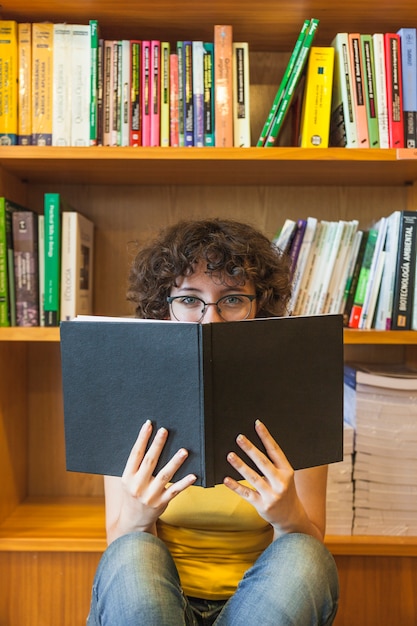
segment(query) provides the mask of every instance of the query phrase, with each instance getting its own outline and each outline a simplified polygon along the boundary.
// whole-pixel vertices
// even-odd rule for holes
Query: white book
[[[320,247],[318,247],[311,281],[309,291],[307,295],[305,313],[307,315],[312,315],[316,314],[320,296],[329,271],[328,264],[333,246],[336,231],[337,223],[333,221],[323,221],[323,235]]]
[[[318,221],[317,218],[312,217],[308,217],[306,226],[303,238],[293,274],[293,286],[289,310],[292,311],[295,303],[297,299],[302,277],[305,270],[311,248],[313,242]]]
[[[93,222],[76,211],[63,211],[62,216],[62,247],[61,270],[61,321],[72,319],[78,315],[88,315],[92,314],[93,280],[94,229]]]
[[[370,295],[366,317],[364,324],[362,328],[368,330],[372,328],[373,326],[374,317],[377,300],[380,292],[381,281],[384,268],[386,264],[386,251],[381,251],[379,256],[373,281],[371,288]]]
[[[120,146],[124,147],[129,146],[130,138],[130,108],[129,104],[130,98],[131,81],[130,62],[130,40],[121,40],[119,48],[119,53],[120,57],[119,62],[120,71],[118,76],[119,80],[120,100]]]
[[[246,42],[233,42],[233,115],[234,147],[251,147],[250,111],[250,86],[249,63],[249,44]]]
[[[355,112],[353,104],[353,89],[351,63],[350,59],[349,50],[348,33],[338,33],[330,44],[335,50],[334,80],[332,100],[332,106],[330,140],[330,145],[351,148],[358,147],[358,143]]]
[[[44,309],[45,293],[45,260],[44,251],[45,247],[44,228],[44,214],[38,214],[38,269],[39,275],[38,279],[39,297],[39,316],[40,326],[45,326],[45,313]]]
[[[205,52],[203,42],[201,41],[192,41],[192,73],[193,95],[193,124],[194,146],[199,147],[204,147],[204,56]]]
[[[343,300],[348,274],[350,267],[350,261],[359,223],[358,220],[350,220],[346,225],[343,232],[338,257],[336,261],[336,266],[329,287],[328,300],[324,310],[325,313],[333,314],[342,313],[341,308]]]
[[[375,86],[377,106],[378,129],[379,129],[380,148],[389,148],[388,117],[388,107],[386,85],[386,71],[384,45],[384,35],[381,33],[375,33],[373,36],[374,60],[375,74]]]
[[[295,232],[296,226],[297,225],[296,221],[289,218],[287,218],[278,234],[277,234],[273,240],[273,242],[279,250],[284,252],[288,252],[291,242]]]
[[[90,142],[90,109],[91,87],[90,83],[91,77],[91,42],[90,25],[84,25],[72,24],[72,31],[71,58],[71,76],[72,80],[71,97],[71,146],[89,146]]]
[[[58,23],[53,25],[53,83],[52,106],[52,145],[57,146],[71,146],[71,86],[72,82],[71,65],[71,54],[72,28],[70,24]]]
[[[317,300],[315,308],[313,310],[315,315],[324,313],[325,305],[329,298],[329,287],[335,268],[337,255],[338,255],[340,248],[342,236],[346,225],[346,221],[340,220],[333,224],[330,235],[330,239],[319,277],[320,281]]]
[[[379,330],[389,330],[391,326],[392,311],[394,292],[397,253],[399,241],[399,235],[401,219],[401,211],[394,211],[387,219],[387,232],[385,246],[386,256],[386,260],[381,283],[380,297],[379,297],[375,319],[375,328]]]
[[[369,272],[369,276],[365,293],[364,300],[361,311],[358,329],[366,329],[367,319],[369,315],[369,305],[379,262],[379,258],[385,246],[387,226],[387,218],[382,217],[375,226],[378,231],[376,243]]]
[[[317,223],[312,243],[308,257],[305,269],[303,273],[297,299],[294,303],[294,315],[301,315],[306,313],[307,306],[311,284],[314,273],[315,264],[318,256],[318,252],[322,245],[322,241],[325,233],[325,222],[321,220],[317,222]]]

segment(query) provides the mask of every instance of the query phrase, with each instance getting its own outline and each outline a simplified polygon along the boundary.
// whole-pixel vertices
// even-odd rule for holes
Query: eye
[[[198,307],[201,306],[202,302],[200,299],[192,296],[184,296],[176,299],[176,300],[179,304],[187,307],[188,308]]]
[[[231,307],[238,307],[245,303],[246,300],[245,300],[244,296],[234,295],[230,295],[221,299],[220,304],[224,306]]]

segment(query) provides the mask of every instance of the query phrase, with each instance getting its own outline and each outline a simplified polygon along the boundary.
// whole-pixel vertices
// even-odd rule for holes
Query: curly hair
[[[249,225],[232,220],[215,218],[217,219],[185,220],[163,229],[156,238],[138,252],[131,266],[128,278],[127,300],[134,304],[136,316],[140,318],[157,319],[165,319],[169,317],[169,308],[167,298],[178,277],[192,274],[198,262],[202,260],[207,263],[207,270],[213,278],[220,283],[240,287],[250,280],[255,284],[257,300],[257,317],[281,316],[286,314],[291,293],[290,270],[290,262],[288,256],[284,254],[261,232]]]

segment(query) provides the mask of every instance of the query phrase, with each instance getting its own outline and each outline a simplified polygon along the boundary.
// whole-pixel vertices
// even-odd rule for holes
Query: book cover
[[[388,114],[389,148],[404,148],[404,130],[403,107],[402,78],[402,70],[400,46],[400,36],[395,33],[385,33],[384,37],[386,73],[386,83]]]
[[[402,74],[404,131],[404,147],[413,149],[417,147],[417,28],[401,28],[397,33],[400,37],[401,62]]]
[[[170,144],[170,46],[169,42],[163,41],[161,44],[161,68],[160,101],[160,145],[167,148]]]
[[[232,49],[233,39],[233,27],[230,25],[214,25],[214,82],[215,104],[215,147],[233,147],[233,80],[232,61],[233,53]]]
[[[124,39],[119,42],[119,88],[120,96],[119,100],[120,114],[120,128],[118,144],[123,147],[126,147],[130,145],[130,139],[131,123],[130,116],[131,78],[131,67],[130,44],[130,40]]]
[[[143,320],[71,321],[61,323],[61,346],[67,470],[121,475],[131,448],[144,421],[150,418],[156,428],[164,425],[170,433],[157,470],[182,446],[189,450],[189,457],[176,475],[176,479],[191,472],[196,473],[200,486],[211,486],[222,482],[225,475],[237,475],[225,459],[229,450],[236,450],[235,437],[242,432],[252,438],[254,421],[259,418],[266,424],[295,469],[339,461],[343,455],[343,329],[341,316],[319,316],[260,319],[222,324],[198,324]],[[302,380],[303,393],[297,393]]]
[[[184,56],[183,41],[177,41],[178,67],[178,115],[179,137],[179,146],[183,148],[185,139],[184,138]]]
[[[158,40],[151,40],[150,49],[150,91],[150,146],[156,147],[160,146],[160,138],[161,90],[160,84],[161,82],[161,42]]]
[[[44,306],[45,320],[45,326],[58,326],[60,318],[60,284],[61,262],[61,219],[62,201],[59,193],[44,193],[44,264],[45,286]]]
[[[417,212],[413,211],[403,210],[401,214],[399,238],[396,263],[392,317],[392,330],[407,330],[411,329],[411,321],[413,313],[414,286],[416,267],[417,220]]]
[[[193,89],[193,62],[192,58],[193,52],[192,45],[192,41],[182,41],[183,67],[183,112],[184,134],[184,146],[191,147],[194,145],[194,112]]]
[[[14,264],[16,311],[16,326],[30,327],[39,325],[39,291],[38,278],[39,274],[38,261],[38,215],[32,211],[23,211],[19,210],[12,213],[12,221]]]
[[[98,52],[99,44],[98,21],[94,19],[89,20],[90,30],[90,44],[91,54],[90,77],[90,146],[95,146],[98,142],[97,104],[98,84]]]
[[[385,246],[387,227],[387,217],[383,217],[375,224],[374,228],[379,232],[376,241],[368,276],[366,288],[360,314],[359,324],[358,327],[362,329],[366,328],[367,321],[369,316],[369,305],[374,288],[379,289],[379,285],[374,285],[377,275],[380,271],[380,257],[383,253]]]
[[[301,137],[300,147],[328,148],[329,143],[330,121],[333,83],[334,61],[334,47],[324,47],[312,46],[308,60],[303,102],[300,133]]]
[[[366,292],[372,261],[378,236],[378,230],[375,228],[370,228],[368,234],[362,262],[359,274],[349,319],[349,328],[359,328],[359,322]]]
[[[121,81],[120,83],[121,75],[121,43],[118,39],[112,42],[113,51],[112,54],[112,91],[111,95],[112,103],[112,124],[110,130],[110,145],[116,146],[120,145],[121,131]]]
[[[356,117],[353,99],[353,77],[349,49],[348,33],[342,32],[336,34],[335,38],[332,40],[331,45],[335,50],[335,58],[333,87],[331,112],[330,135],[329,142],[331,146],[353,148],[358,147],[358,138],[356,124]]]
[[[375,73],[375,69],[373,45],[373,40],[371,35],[367,34],[360,34],[361,51],[363,62],[364,86],[365,101],[367,114],[369,145],[370,148],[380,148],[379,144],[378,105],[376,96]]]
[[[0,59],[1,65],[0,70],[0,145],[16,145],[18,132],[18,42],[17,23],[13,20],[0,20]]]
[[[273,147],[283,126],[287,114],[297,87],[302,76],[307,62],[309,53],[319,24],[319,19],[312,19],[309,26],[296,61],[280,103],[278,107],[274,118],[272,122],[265,141],[265,147]]]
[[[197,147],[204,147],[204,54],[205,54],[203,41],[192,41],[192,67],[193,109],[193,144]]]
[[[32,145],[52,145],[52,125],[53,105],[52,101],[53,85],[53,23],[32,23]]]
[[[18,130],[17,141],[18,145],[30,145],[32,141],[32,87],[31,83],[32,77],[32,27],[31,23],[18,23],[18,120]]]
[[[170,53],[170,64],[169,68],[170,76],[169,80],[170,92],[169,100],[170,112],[169,121],[170,131],[169,145],[172,147],[179,147],[179,88],[178,73],[179,69],[178,65],[179,61],[177,52]]]
[[[142,142],[141,109],[141,40],[130,40],[131,70],[130,85],[131,83],[130,98],[130,122],[131,126],[130,135],[130,145],[134,147],[141,146]]]
[[[300,32],[296,41],[276,94],[257,143],[257,147],[263,147],[272,123],[275,117],[275,115],[283,97],[287,85],[291,74],[294,67],[310,23],[310,20],[305,20],[301,28]]]
[[[250,84],[249,61],[249,44],[246,42],[233,42],[232,46],[233,52],[233,121],[234,143],[234,147],[251,147],[250,111]]]
[[[205,53],[203,58],[204,68],[204,117],[203,121],[204,125],[204,146],[214,147],[215,143],[215,112],[214,103],[215,99],[214,90],[214,42],[204,42],[204,49]]]
[[[108,146],[113,145],[113,128],[114,106],[114,100],[113,96],[114,88],[114,41],[110,40],[105,40],[103,50],[104,55],[103,60],[103,145]]]
[[[71,146],[72,90],[71,50],[72,42],[72,25],[64,23],[57,23],[53,25],[53,49],[52,53],[53,57],[52,110],[52,145],[57,146]]]
[[[93,266],[94,244],[94,226],[93,222],[77,211],[63,211],[62,216],[61,289],[60,304],[60,320],[69,320],[81,314],[87,315],[92,314],[93,296]]]
[[[142,146],[149,147],[151,138],[150,131],[151,101],[151,44],[149,40],[142,40],[142,47],[141,78],[141,110],[142,132]]]
[[[296,221],[290,218],[286,218],[282,226],[277,233],[273,239],[273,242],[278,249],[285,253],[289,251],[292,241],[295,235],[297,225]]]
[[[353,95],[353,104],[355,108],[355,114],[357,134],[358,147],[363,148],[369,148],[369,138],[366,107],[365,96],[365,90],[363,60],[361,50],[360,33],[349,33],[348,36],[350,57],[352,73]]]
[[[387,219],[387,234],[385,244],[385,250],[386,256],[385,265],[381,281],[380,295],[378,301],[375,319],[375,328],[378,330],[391,330],[393,298],[397,254],[399,239],[399,232],[401,216],[401,212],[398,210],[390,214]]]
[[[15,288],[14,271],[13,237],[12,214],[14,211],[22,209],[19,205],[11,201],[4,197],[0,197],[0,326],[16,326],[16,320]]]
[[[98,42],[97,57],[97,145],[103,146],[103,135],[104,113],[104,43],[104,39],[99,38]]]
[[[45,313],[44,309],[45,297],[45,255],[44,218],[44,214],[39,214],[38,217],[38,277],[39,295],[38,299],[39,303],[39,325],[43,327],[45,324]]]
[[[375,76],[375,89],[377,104],[377,111],[379,138],[380,148],[389,148],[388,117],[388,106],[386,84],[385,50],[384,37],[383,33],[375,33],[372,37],[373,41]]]

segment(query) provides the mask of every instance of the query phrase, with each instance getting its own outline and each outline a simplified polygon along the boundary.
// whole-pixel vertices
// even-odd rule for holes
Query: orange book
[[[357,133],[357,147],[362,148],[369,148],[369,139],[367,115],[365,95],[364,74],[360,38],[360,34],[356,33],[354,34],[350,33],[348,36],[349,44],[349,51],[351,63],[353,83],[353,103],[355,108]]]
[[[231,25],[214,25],[214,58],[215,62],[214,75],[215,111],[215,147],[233,147],[233,84],[232,71],[233,65],[232,61],[233,57],[233,31]]]

